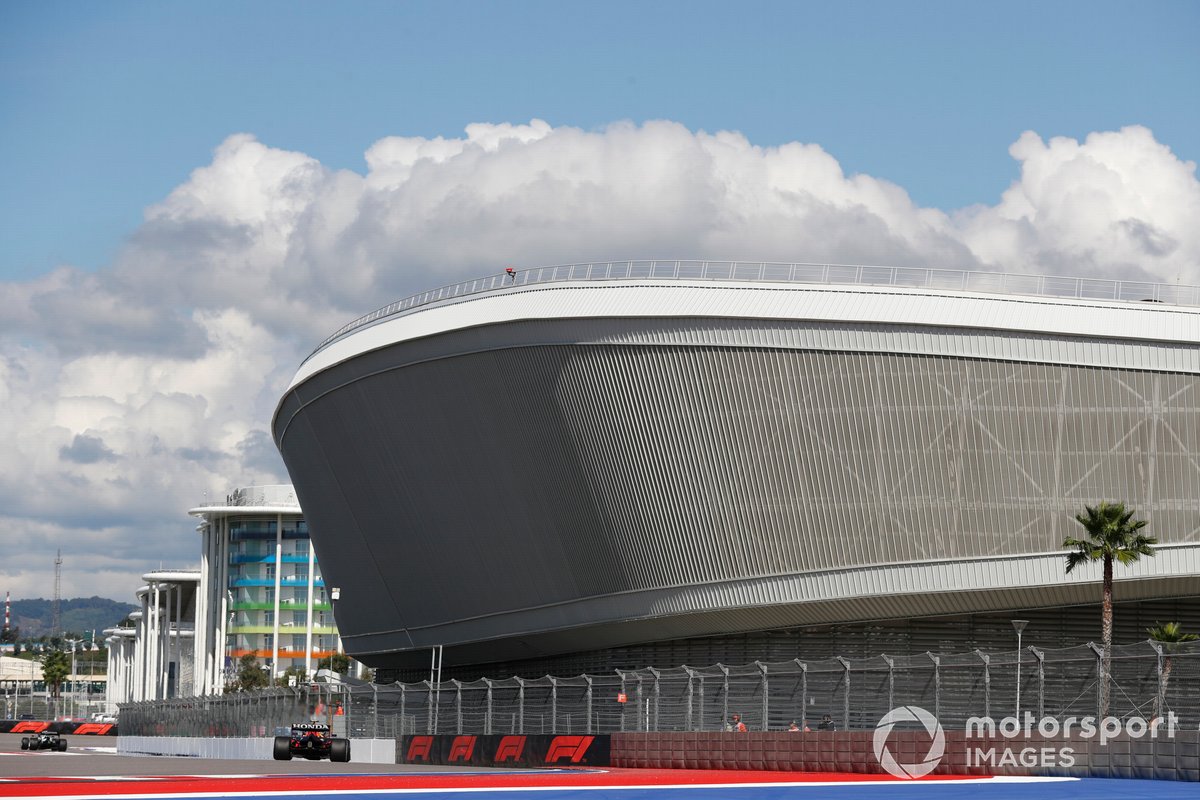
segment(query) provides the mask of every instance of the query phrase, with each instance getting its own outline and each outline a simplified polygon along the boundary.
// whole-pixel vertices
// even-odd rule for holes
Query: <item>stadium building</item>
[[[420,676],[439,645],[450,677],[564,674],[629,667],[748,662],[783,658],[1013,647],[1012,617],[1031,620],[1025,642],[1059,647],[1099,639],[1099,568],[1064,573],[1063,538],[1081,533],[1073,515],[1100,501],[1122,501],[1135,509],[1161,543],[1158,555],[1118,571],[1118,638],[1141,640],[1155,619],[1200,622],[1200,295],[1194,287],[905,268],[698,262],[599,263],[523,270],[435,290],[382,308],[333,334],[303,363],[278,406],[272,424],[330,585],[343,586],[337,612],[347,653],[392,677]]]

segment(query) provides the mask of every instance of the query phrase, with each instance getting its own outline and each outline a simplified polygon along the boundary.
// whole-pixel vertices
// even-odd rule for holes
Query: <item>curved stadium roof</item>
[[[1135,505],[1164,544],[1163,556],[1136,564],[1122,588],[1127,599],[1182,594],[1200,571],[1200,502],[1194,491],[1200,472],[1200,314],[1192,287],[864,267],[631,262],[552,268],[461,284],[394,304],[337,332],[303,364],[276,411],[273,428],[310,526],[327,584],[344,586],[338,617],[348,652],[376,664],[402,663],[404,652],[443,643],[451,663],[501,660],[738,630],[1074,603],[1092,598],[1096,574],[1063,575],[1061,544],[1083,504],[1114,498]]]

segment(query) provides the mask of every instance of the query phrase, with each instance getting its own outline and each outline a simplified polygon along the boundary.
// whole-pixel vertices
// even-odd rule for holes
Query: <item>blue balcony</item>
[[[275,578],[256,578],[231,576],[229,586],[234,588],[247,587],[275,587]],[[279,582],[280,587],[308,587],[308,578],[283,577]],[[325,587],[323,579],[317,578],[314,582],[315,587]]]
[[[230,560],[230,564],[265,563],[274,563],[275,557],[273,553],[266,554],[239,554],[231,555]],[[290,563],[307,564],[309,559],[307,555],[291,554],[284,554],[282,557],[282,563]]]
[[[231,579],[229,585],[232,587],[272,587],[276,584],[273,578],[239,578]]]

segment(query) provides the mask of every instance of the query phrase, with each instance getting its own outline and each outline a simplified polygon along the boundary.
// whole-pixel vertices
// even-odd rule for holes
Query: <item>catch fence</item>
[[[1100,646],[1087,645],[1047,651],[1031,646],[1020,651],[963,653],[757,662],[748,665],[619,670],[613,674],[408,683],[319,682],[298,687],[124,704],[120,708],[121,734],[222,737],[269,735],[302,720],[327,721],[337,734],[361,738],[392,738],[406,734],[604,734],[629,731],[719,731],[736,712],[750,730],[786,730],[792,722],[815,729],[825,717],[836,730],[872,729],[891,708],[910,704],[931,711],[945,727],[961,728],[969,717],[1079,718],[1100,715],[1102,661]],[[1145,642],[1113,647],[1108,715],[1121,718],[1165,716],[1169,710],[1186,729],[1200,723],[1200,641],[1171,645]]]

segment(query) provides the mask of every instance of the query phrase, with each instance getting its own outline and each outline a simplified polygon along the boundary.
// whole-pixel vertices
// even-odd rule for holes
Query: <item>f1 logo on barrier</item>
[[[545,763],[554,764],[562,757],[570,757],[571,763],[579,763],[585,756],[589,747],[594,740],[594,736],[557,736],[551,742],[544,759]]]
[[[407,756],[407,760],[411,762],[419,758],[428,762],[430,760],[433,741],[433,736],[414,736],[409,745]]]
[[[74,731],[70,731],[72,735],[106,735],[114,726],[110,723],[84,723],[76,727]]]
[[[516,762],[520,761],[525,747],[526,737],[521,735],[509,735],[502,738],[496,750],[493,761],[496,763],[503,763],[510,760]]]
[[[455,737],[451,745],[447,761],[452,763],[459,760],[469,762],[473,754],[476,740],[476,737],[472,735]]]
[[[49,727],[50,723],[43,721],[23,721],[14,726],[9,733],[40,733]]]

